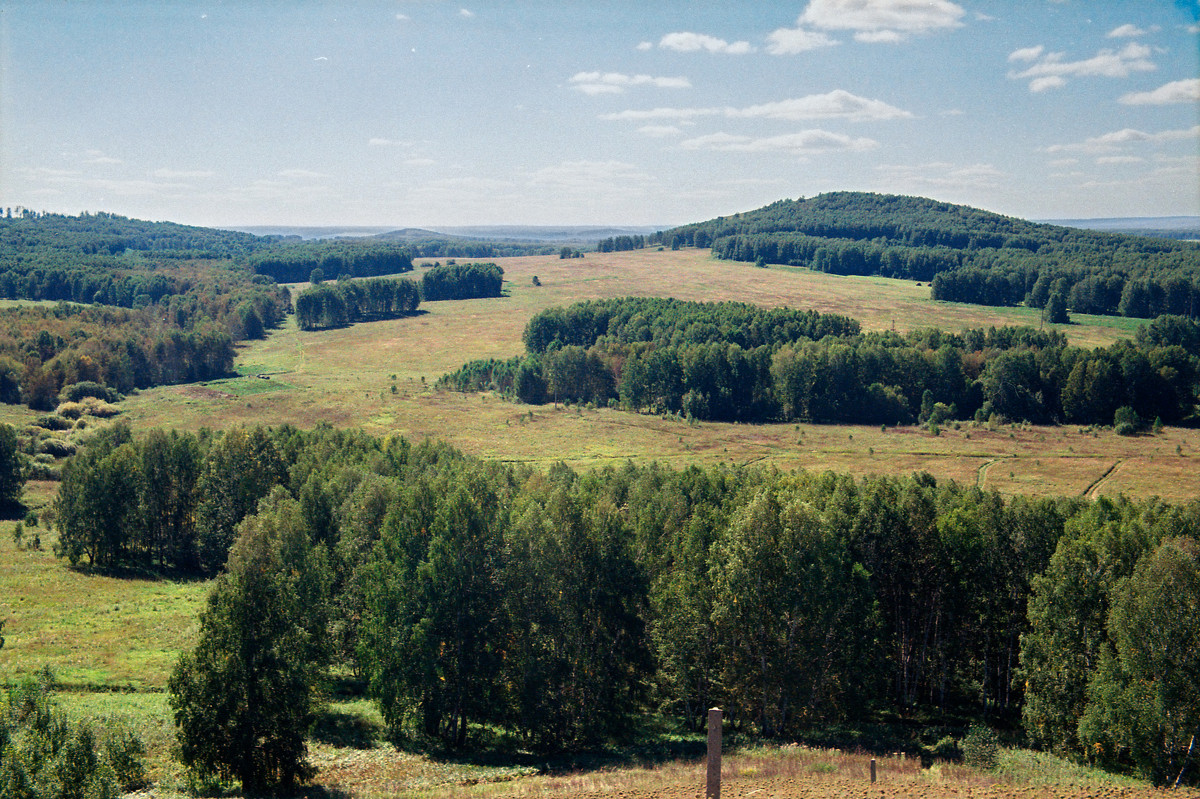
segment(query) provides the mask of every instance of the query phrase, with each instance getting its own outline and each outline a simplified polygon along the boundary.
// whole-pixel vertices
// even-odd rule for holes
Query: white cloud
[[[1101,165],[1143,163],[1143,158],[1136,156],[1106,156],[1096,158],[1096,163]]]
[[[1009,79],[1030,79],[1030,91],[1036,92],[1065,85],[1068,78],[1094,77],[1124,78],[1136,72],[1152,71],[1157,68],[1149,58],[1152,52],[1148,46],[1131,42],[1118,51],[1102,49],[1093,57],[1077,61],[1065,61],[1064,53],[1043,53],[1024,59],[1036,62],[1025,70],[1008,74]],[[1027,48],[1010,55],[1009,61],[1018,53],[1032,54],[1036,48]]]
[[[153,177],[164,179],[183,179],[210,178],[215,176],[214,172],[210,170],[174,170],[166,168],[161,168],[156,170],[152,173]]]
[[[761,153],[780,152],[796,155],[803,155],[839,151],[863,151],[873,149],[880,145],[877,141],[863,137],[857,138],[818,129],[812,129],[789,134],[767,137],[754,137],[721,132],[698,137],[681,142],[681,146],[687,149]]]
[[[1130,105],[1161,105],[1179,103],[1194,103],[1200,101],[1200,78],[1194,78],[1170,82],[1152,91],[1127,94],[1118,99],[1120,103]]]
[[[434,159],[426,158],[411,158],[404,161],[404,164],[408,166],[417,166],[419,167],[435,165],[437,163]]]
[[[928,162],[923,164],[905,165],[882,165],[876,168],[879,172],[887,177],[889,186],[911,186],[930,187],[939,189],[992,188],[998,186],[1006,174],[992,164],[980,163],[961,166],[946,162]]]
[[[468,19],[474,18],[476,16],[475,13],[465,8],[459,10],[458,14],[461,18]]]
[[[809,119],[844,118],[856,121],[911,118],[913,114],[883,102],[854,95],[844,90],[838,89],[828,93],[756,105],[725,113],[731,117],[760,117],[795,121]]]
[[[657,138],[665,138],[678,135],[683,132],[679,127],[671,125],[647,125],[637,129],[637,132],[650,137]]]
[[[647,110],[629,110],[602,115],[603,120],[685,120],[709,116],[722,116],[728,118],[764,118],[794,121],[813,119],[845,118],[853,121],[886,120],[913,117],[911,113],[878,100],[860,97],[839,88],[827,93],[755,105],[742,108],[728,107],[695,107],[675,108],[663,107]]]
[[[103,151],[93,149],[85,152],[83,162],[87,164],[98,165],[118,165],[124,162],[120,159],[106,155]]]
[[[1071,157],[1067,158],[1053,159],[1048,162],[1050,166],[1057,167],[1063,167],[1078,164],[1079,159]]]
[[[1114,131],[1087,139],[1082,142],[1048,146],[1045,151],[1050,153],[1075,152],[1094,154],[1117,152],[1125,145],[1136,144],[1156,145],[1175,141],[1190,140],[1200,137],[1200,124],[1189,129],[1168,130],[1152,133],[1130,128]]]
[[[1037,93],[1051,89],[1060,88],[1065,85],[1067,81],[1060,76],[1048,76],[1033,79],[1030,83],[1029,88],[1031,92]]]
[[[1143,29],[1131,24],[1125,24],[1114,29],[1107,34],[1107,38],[1128,38],[1139,37],[1158,30],[1158,26],[1153,26],[1149,29]]]
[[[826,34],[797,28],[781,28],[768,35],[768,41],[767,52],[773,55],[790,55],[839,44],[839,42],[830,38]]]
[[[679,52],[694,52],[703,50],[712,53],[720,53],[734,55],[741,55],[754,52],[754,48],[746,41],[728,42],[722,39],[708,35],[691,32],[673,32],[663,36],[658,45],[661,49],[667,49]]]
[[[868,37],[859,41],[895,41],[912,34],[922,34],[944,29],[962,27],[961,19],[965,12],[960,6],[947,0],[811,0],[797,21],[797,27],[809,26],[824,30],[849,30]],[[886,33],[886,38],[878,38]]]
[[[286,169],[275,173],[280,177],[287,179],[319,179],[328,177],[328,175],[310,170],[300,169]]]
[[[690,81],[684,77],[656,77],[648,75],[630,75],[619,73],[580,72],[570,78],[571,87],[588,95],[612,93],[623,93],[627,87],[640,86],[652,86],[658,88],[687,89],[691,87]]]
[[[1008,57],[1008,62],[1019,61],[1033,62],[1043,53],[1044,49],[1043,45],[1031,46],[1033,47],[1022,48],[1012,52]]]

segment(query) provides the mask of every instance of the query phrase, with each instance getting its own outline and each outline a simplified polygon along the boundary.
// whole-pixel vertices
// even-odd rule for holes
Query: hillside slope
[[[836,274],[878,275],[933,282],[934,298],[991,305],[1025,304],[1043,308],[1054,293],[1060,293],[1064,304],[1079,312],[1151,317],[1165,312],[1193,316],[1200,311],[1200,244],[1089,230],[1033,222],[927,198],[838,191],[808,199],[782,200],[756,210],[679,227],[659,233],[653,241],[670,246],[711,247],[714,254],[725,259],[804,266]]]

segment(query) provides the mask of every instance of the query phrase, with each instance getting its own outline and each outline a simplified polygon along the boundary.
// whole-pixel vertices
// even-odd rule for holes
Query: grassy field
[[[257,422],[357,426],[377,435],[399,433],[413,440],[440,438],[478,456],[544,465],[559,460],[583,468],[629,459],[677,464],[769,464],[784,468],[834,469],[854,473],[906,474],[916,470],[1009,493],[1070,494],[1122,492],[1181,500],[1200,494],[1200,475],[1193,456],[1200,451],[1200,432],[1170,428],[1159,437],[1121,438],[1109,431],[1081,432],[1075,428],[1005,428],[993,431],[964,424],[935,437],[914,427],[891,430],[856,426],[685,424],[677,420],[608,410],[516,405],[488,395],[463,395],[432,390],[436,378],[473,358],[505,358],[522,353],[521,335],[529,317],[545,308],[587,299],[629,295],[671,296],[694,300],[736,300],[841,313],[860,319],[867,329],[1038,324],[1037,310],[931,302],[927,285],[881,278],[833,276],[796,268],[763,269],[710,258],[704,250],[640,251],[561,259],[555,256],[499,259],[506,273],[505,298],[424,304],[416,317],[358,325],[338,330],[300,333],[293,324],[242,349],[238,361],[239,377],[197,385],[161,387],[122,403],[135,427],[162,425],[191,429]],[[1137,320],[1113,317],[1083,317],[1060,328],[1080,346],[1099,346],[1133,334]]]

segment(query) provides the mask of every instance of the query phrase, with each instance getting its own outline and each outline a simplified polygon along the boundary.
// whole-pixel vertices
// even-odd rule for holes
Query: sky
[[[99,211],[206,226],[335,225],[418,227],[477,225],[676,225],[744,211],[778,200],[843,190],[920,195],[1029,219],[1200,215],[1200,11],[1197,0],[806,0],[795,2],[372,0],[339,3],[231,0],[0,0],[0,205],[73,214]]]

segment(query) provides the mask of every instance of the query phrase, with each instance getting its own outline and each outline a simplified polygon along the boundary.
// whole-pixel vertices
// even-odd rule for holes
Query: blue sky
[[[508,2],[368,0],[353,3],[0,0],[0,204],[61,212],[102,211],[202,225],[380,225],[597,224],[670,225],[756,208],[778,199],[849,189],[921,195],[1027,218],[1200,215],[1200,15],[1196,0],[1036,0],[977,2],[942,0],[800,0],[796,2]]]

